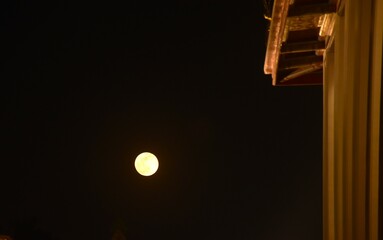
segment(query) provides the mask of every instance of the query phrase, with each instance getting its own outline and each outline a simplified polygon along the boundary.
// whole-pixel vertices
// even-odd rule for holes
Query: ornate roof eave
[[[275,0],[273,8],[267,45],[264,67],[264,73],[272,75],[272,83],[274,86],[281,85],[303,85],[322,84],[323,75],[322,71],[323,65],[323,53],[329,41],[335,21],[334,13],[336,10],[336,0],[331,0],[327,1],[321,0]]]
[[[265,74],[272,74],[273,80],[276,73],[277,64],[279,56],[279,50],[281,43],[282,38],[290,0],[275,0],[273,6],[272,17],[269,31],[269,35],[267,45],[266,56],[265,60],[264,69]]]

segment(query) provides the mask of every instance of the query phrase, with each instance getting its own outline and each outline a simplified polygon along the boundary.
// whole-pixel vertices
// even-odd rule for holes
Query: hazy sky
[[[272,87],[270,76],[264,76],[263,67],[267,37],[267,22],[263,17],[262,1],[206,1],[127,1],[123,4],[110,2],[83,4],[76,2],[49,3],[10,1],[1,7],[3,36],[2,93],[2,149],[0,159],[0,234],[16,235],[16,239],[111,239],[114,232],[119,231],[128,239],[207,239],[322,240],[322,87]],[[149,179],[135,173],[133,162],[136,156],[143,151],[155,152],[160,162],[159,171]]]

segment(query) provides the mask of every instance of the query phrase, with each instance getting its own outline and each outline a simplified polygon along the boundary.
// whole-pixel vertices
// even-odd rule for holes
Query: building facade
[[[293,0],[276,0],[274,3],[264,70],[266,74],[272,74],[274,86],[295,85],[323,84],[323,235],[325,240],[374,240],[383,239],[382,196],[383,156],[381,139],[382,133],[382,101],[381,97],[383,37],[383,0],[341,0],[337,1]],[[299,25],[304,26],[296,30]]]

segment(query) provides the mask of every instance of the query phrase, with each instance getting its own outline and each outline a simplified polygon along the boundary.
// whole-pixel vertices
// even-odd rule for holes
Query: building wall
[[[338,9],[334,35],[335,39],[334,44],[328,48],[325,55],[324,72],[324,154],[323,182],[324,190],[323,194],[324,210],[324,240],[347,240],[351,239],[360,240],[378,240],[379,172],[379,151],[380,103],[382,58],[383,6],[381,0],[349,0],[341,2]]]

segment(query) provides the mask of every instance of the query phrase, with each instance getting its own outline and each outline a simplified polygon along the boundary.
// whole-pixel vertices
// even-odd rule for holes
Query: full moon
[[[157,157],[153,154],[149,152],[143,152],[136,157],[135,162],[134,164],[137,171],[137,172],[143,176],[150,176],[152,175],[158,170],[159,164]]]

